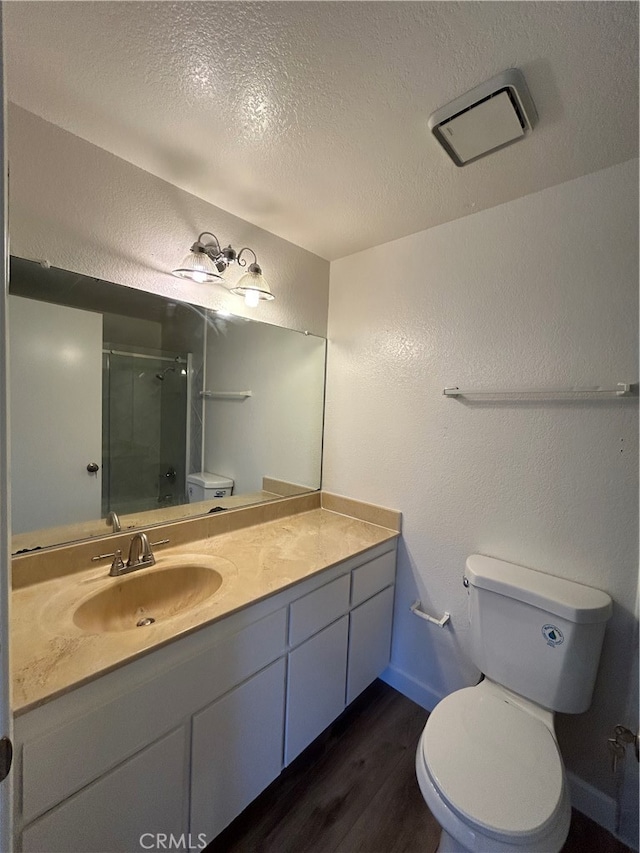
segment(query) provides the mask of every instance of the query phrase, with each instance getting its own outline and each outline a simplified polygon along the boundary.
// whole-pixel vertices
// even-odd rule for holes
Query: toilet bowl
[[[429,716],[416,752],[416,774],[423,798],[443,830],[437,853],[559,853],[569,831],[571,808],[565,773],[554,730],[554,712],[581,713],[590,705],[606,623],[612,612],[612,602],[606,592],[489,557],[474,554],[467,558],[463,580],[469,596],[470,657],[485,677],[476,687],[463,688],[444,698]]]
[[[430,716],[419,743],[416,755],[416,772],[420,788],[427,805],[443,830],[438,853],[473,851],[480,853],[549,853],[560,850],[568,833],[571,811],[563,764],[556,742],[551,713],[535,707],[485,679],[478,686],[457,691],[440,702]]]

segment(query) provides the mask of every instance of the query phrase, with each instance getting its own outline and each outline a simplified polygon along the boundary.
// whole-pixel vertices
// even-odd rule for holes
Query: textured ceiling
[[[638,156],[638,5],[634,2],[541,2],[178,2],[12,2],[4,4],[8,97],[24,108],[218,206],[331,260]],[[531,137],[460,170],[451,163],[427,131],[429,113],[502,70],[515,66],[523,70],[541,120]]]

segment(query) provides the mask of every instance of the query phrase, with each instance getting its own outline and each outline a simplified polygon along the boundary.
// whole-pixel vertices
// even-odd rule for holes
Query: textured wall
[[[48,260],[52,265],[211,308],[224,308],[236,314],[325,336],[326,332],[329,262],[199,199],[12,104],[8,113],[10,182],[9,212],[11,252],[22,257]],[[225,245],[230,242],[238,249],[248,244],[254,249],[277,299],[253,309],[245,309],[243,300],[218,285],[200,285],[175,279],[168,272],[178,265],[200,232],[211,229]],[[227,276],[231,284],[241,273],[237,268]]]
[[[569,765],[583,778],[610,795],[614,788],[605,741],[615,723],[625,717],[635,592],[638,574],[637,425],[636,400],[564,402],[463,402],[441,396],[445,385],[495,388],[608,384],[637,380],[637,292],[638,260],[637,161],[631,161],[335,262],[331,274],[324,488],[335,492],[400,509],[405,514],[400,552],[393,654],[396,682],[427,705],[476,677],[462,655],[466,641],[467,599],[460,579],[467,554],[480,552],[603,588],[615,599],[615,612],[609,627],[593,708],[581,717],[559,719],[560,742]],[[407,608],[418,597],[432,613],[452,612],[452,627],[441,630],[412,616]]]

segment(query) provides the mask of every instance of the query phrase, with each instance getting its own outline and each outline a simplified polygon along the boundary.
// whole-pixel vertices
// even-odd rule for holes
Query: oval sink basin
[[[214,569],[199,565],[185,564],[164,569],[150,571],[142,569],[137,573],[114,582],[82,603],[75,611],[73,620],[79,628],[95,633],[129,630],[137,627],[142,628],[155,622],[163,621],[191,609],[216,593],[222,584],[222,576]]]

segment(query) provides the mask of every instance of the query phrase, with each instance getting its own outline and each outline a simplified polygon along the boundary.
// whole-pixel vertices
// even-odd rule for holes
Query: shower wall
[[[203,470],[202,452],[203,448],[203,401],[199,394],[204,390],[204,331],[205,327],[204,310],[192,305],[177,303],[173,310],[168,312],[162,325],[162,348],[169,351],[191,353],[190,378],[189,425],[189,446],[188,473],[199,472]]]
[[[187,354],[138,352],[125,353],[106,343],[103,366],[103,515],[113,510],[120,514],[156,509],[160,505],[173,505],[185,502],[187,395]]]
[[[188,371],[190,359],[185,352],[176,357],[181,360],[167,367],[168,362],[164,362],[163,378],[160,383],[160,442],[158,496],[158,505],[175,505],[188,502],[186,486],[187,462],[189,455],[188,417],[189,393],[188,385],[189,377]]]

